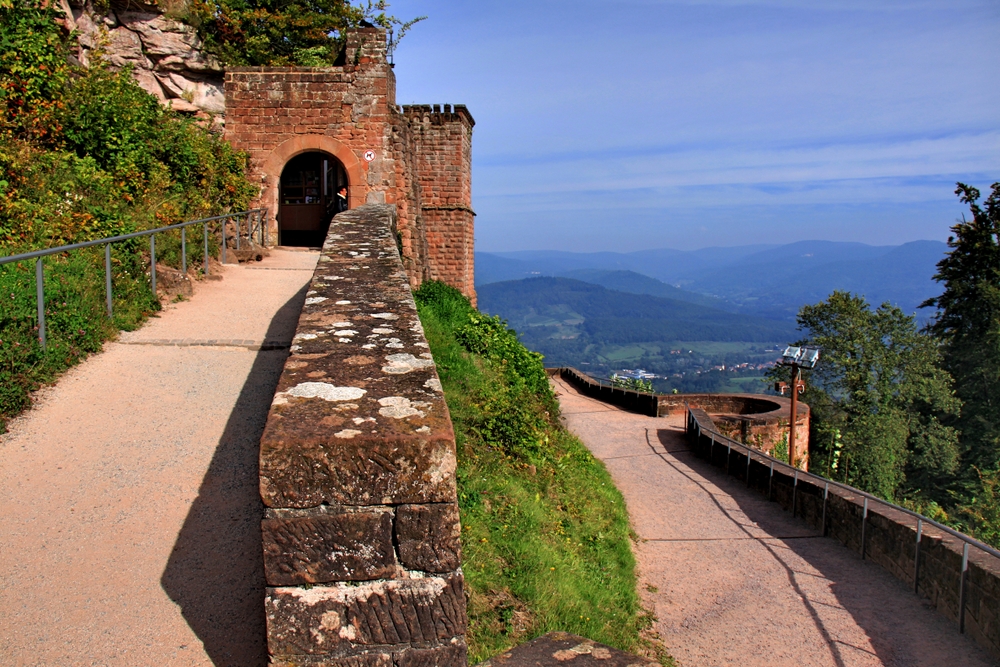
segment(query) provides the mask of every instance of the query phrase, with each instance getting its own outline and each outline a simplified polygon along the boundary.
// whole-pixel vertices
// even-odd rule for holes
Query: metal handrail
[[[750,459],[754,456],[764,459],[763,463],[770,462],[772,478],[775,464],[790,471],[794,471],[796,488],[800,478],[812,479],[824,485],[823,531],[826,532],[825,515],[827,496],[831,486],[864,498],[861,555],[865,559],[865,532],[869,503],[874,502],[903,513],[917,520],[917,535],[914,580],[914,591],[919,583],[919,552],[923,531],[923,524],[926,523],[962,541],[963,548],[959,596],[959,620],[960,632],[964,633],[964,620],[969,547],[972,546],[1000,560],[1000,551],[972,537],[914,511],[837,481],[828,479],[816,474],[800,470],[758,449],[729,437],[714,428],[711,432],[713,443],[720,439],[727,442],[730,449],[734,445],[745,450],[748,460],[747,467],[749,471]],[[691,406],[685,402],[689,424],[696,426],[698,438],[702,436],[702,426],[693,413]],[[793,492],[793,515],[795,504],[795,497]],[[749,485],[749,474],[746,481]]]
[[[156,255],[155,234],[181,229],[181,242],[182,272],[187,274],[186,227],[201,223],[204,227],[204,246],[202,270],[204,275],[209,274],[208,228],[209,222],[236,218],[236,245],[239,250],[242,233],[241,218],[245,217],[247,222],[247,238],[251,239],[256,230],[260,233],[261,245],[265,245],[267,208],[254,209],[193,220],[144,231],[39,250],[0,258],[0,266],[7,264],[34,259],[36,271],[36,304],[40,343],[44,351],[47,347],[45,317],[43,258],[50,255],[101,245],[105,245],[105,272],[106,306],[109,319],[113,316],[112,277],[110,248],[113,243],[146,236],[150,236],[150,280],[152,293],[156,295]],[[221,260],[225,264],[227,236],[224,223],[221,227],[222,240],[221,247]]]
[[[655,391],[647,392],[620,386],[606,380],[589,375],[585,375],[586,379],[596,383],[600,386],[609,388],[625,392],[631,392],[646,396],[660,396]],[[582,372],[580,375],[584,375]]]

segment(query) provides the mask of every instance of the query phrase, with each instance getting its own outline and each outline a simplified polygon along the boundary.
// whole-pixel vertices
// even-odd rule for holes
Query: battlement
[[[452,105],[448,104],[404,105],[397,107],[397,111],[408,118],[418,118],[430,117],[432,122],[455,122],[463,119],[471,127],[475,126],[475,121],[465,105],[459,104]]]

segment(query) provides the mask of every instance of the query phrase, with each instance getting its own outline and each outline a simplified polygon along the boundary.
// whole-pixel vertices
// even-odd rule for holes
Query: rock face
[[[213,56],[206,53],[195,28],[166,14],[155,4],[113,2],[106,12],[95,8],[90,1],[62,0],[62,9],[67,16],[66,28],[77,33],[80,60],[85,66],[96,57],[101,57],[116,68],[131,66],[136,80],[141,87],[177,111],[210,116],[220,122],[225,110],[225,99],[223,87],[223,65]]]

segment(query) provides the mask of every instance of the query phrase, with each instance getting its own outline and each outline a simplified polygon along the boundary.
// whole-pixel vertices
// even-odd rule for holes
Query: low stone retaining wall
[[[864,497],[860,492],[828,483],[824,480],[748,451],[742,446],[726,439],[703,409],[691,408],[687,424],[687,432],[697,454],[764,494],[824,534],[834,538],[913,587],[917,593],[930,599],[939,612],[959,625],[994,657],[1000,660],[1000,558],[974,547],[968,548],[968,569],[965,573],[964,620],[961,611],[961,586],[964,541],[924,521],[918,543],[918,519],[907,513]]]
[[[266,509],[263,532],[268,646],[273,665],[320,665],[332,667],[370,667],[465,666],[466,609],[460,560],[460,530],[455,481],[456,453],[451,421],[395,243],[393,206],[369,205],[340,214],[334,219],[308,292],[295,337],[271,407],[260,450],[260,490]]]
[[[711,415],[717,429],[722,433],[768,454],[772,453],[777,443],[787,436],[791,403],[789,398],[751,394],[682,394],[670,395],[647,393],[613,387],[597,381],[573,367],[547,369],[550,374],[557,375],[573,385],[583,394],[631,411],[656,417],[684,413],[690,407],[702,409]],[[798,417],[797,422],[795,459],[805,470],[808,466],[808,455],[810,412],[808,404],[799,403],[797,407]]]
[[[556,375],[573,385],[584,395],[642,414],[653,416],[658,416],[658,400],[656,394],[640,392],[613,387],[599,382],[587,375],[573,368],[566,367],[562,368],[546,369],[549,374]]]

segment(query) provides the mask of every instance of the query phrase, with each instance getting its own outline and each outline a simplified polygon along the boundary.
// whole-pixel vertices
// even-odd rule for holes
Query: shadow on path
[[[852,652],[872,653],[867,649],[844,642],[826,627],[823,610],[828,603],[811,597],[801,579],[815,580],[818,575],[829,582],[829,588],[837,602],[866,634],[879,661],[885,665],[949,664],[953,667],[961,665],[990,665],[990,661],[968,637],[964,637],[924,601],[914,595],[907,585],[872,563],[862,561],[861,557],[832,538],[824,537],[803,521],[792,517],[780,506],[690,451],[684,433],[670,429],[656,429],[655,437],[646,429],[648,447],[664,462],[704,491],[722,514],[750,539],[756,540],[782,569],[824,640],[835,664],[842,666],[855,662],[849,656]],[[735,516],[717,496],[720,491],[722,499],[731,499],[740,509]],[[764,539],[750,532],[747,520],[769,535]],[[807,563],[815,572],[799,571],[802,562]]]
[[[183,617],[201,641],[213,664],[220,667],[254,667],[267,665],[264,601],[265,580],[263,568],[260,522],[264,512],[258,488],[258,466],[259,444],[275,389],[288,354],[287,350],[258,352],[199,489],[199,494],[188,513],[161,578],[161,585],[170,598],[180,606]],[[308,284],[281,307],[270,323],[265,339],[290,343],[303,305]]]

